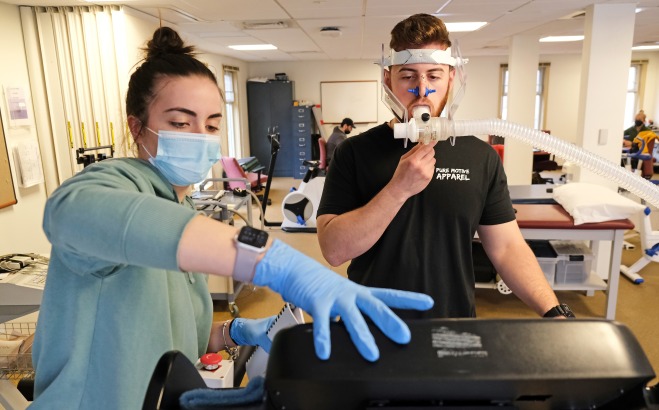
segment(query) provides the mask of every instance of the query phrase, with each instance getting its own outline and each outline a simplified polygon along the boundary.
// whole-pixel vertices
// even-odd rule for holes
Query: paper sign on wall
[[[25,87],[13,86],[9,86],[5,88],[5,96],[7,105],[9,112],[9,127],[28,126],[32,124],[32,120],[29,108],[29,94]]]
[[[44,182],[44,178],[40,155],[38,143],[34,140],[23,141],[13,147],[14,161],[18,169],[18,173],[17,177],[19,186],[25,188]]]

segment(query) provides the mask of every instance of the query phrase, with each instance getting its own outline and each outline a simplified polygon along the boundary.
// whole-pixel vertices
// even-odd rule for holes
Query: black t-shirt
[[[427,293],[434,298],[435,306],[428,312],[399,311],[402,317],[475,317],[474,282],[471,243],[478,226],[504,223],[516,219],[507,188],[507,181],[499,156],[488,144],[473,136],[457,137],[453,147],[449,141],[439,142],[435,148],[437,161],[434,177],[424,191],[408,199],[380,238],[371,249],[354,259],[347,270],[350,280],[369,286],[393,288]],[[337,148],[326,179],[318,214],[342,214],[366,205],[390,181],[402,155],[415,145],[409,142],[405,149],[402,140],[394,140],[392,129],[385,123],[346,141]]]

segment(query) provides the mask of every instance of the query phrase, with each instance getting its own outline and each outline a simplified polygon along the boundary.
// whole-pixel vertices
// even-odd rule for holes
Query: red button
[[[210,366],[214,367],[218,366],[221,361],[222,361],[222,357],[220,354],[214,353],[209,353],[201,356],[200,361],[204,366]]]

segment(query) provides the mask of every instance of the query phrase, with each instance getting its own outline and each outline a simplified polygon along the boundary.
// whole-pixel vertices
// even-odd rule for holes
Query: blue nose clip
[[[419,88],[418,86],[413,89],[408,89],[407,91],[413,94],[417,97],[419,96]],[[426,88],[425,94],[424,97],[428,97],[429,94],[436,92],[436,91],[437,90],[433,89]]]

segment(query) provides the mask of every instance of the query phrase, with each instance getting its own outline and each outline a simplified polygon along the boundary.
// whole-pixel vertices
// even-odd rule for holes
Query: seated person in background
[[[623,147],[628,148],[630,153],[635,153],[639,151],[639,144],[634,142],[634,141],[639,132],[650,130],[645,125],[646,116],[643,110],[640,110],[636,115],[634,125],[623,131]],[[636,169],[638,160],[636,159],[632,159],[631,164],[632,169]],[[623,160],[623,166],[625,165]]]
[[[341,123],[340,126],[336,126],[333,131],[328,140],[327,144],[326,161],[328,166],[330,165],[332,157],[337,146],[341,143],[347,139],[347,135],[355,128],[356,128],[352,119],[348,118],[344,118]]]
[[[653,153],[656,142],[657,136],[653,131],[648,129],[638,133],[633,142],[634,146],[638,147],[637,154],[640,154],[638,158],[633,158],[637,161],[641,161],[641,173],[644,178],[651,179],[654,174]]]

